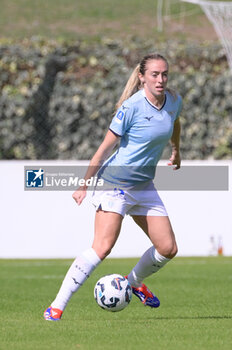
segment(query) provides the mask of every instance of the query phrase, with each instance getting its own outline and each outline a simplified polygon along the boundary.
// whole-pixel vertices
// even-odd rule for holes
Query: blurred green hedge
[[[181,116],[182,126],[182,144],[181,151],[183,159],[227,159],[232,157],[232,80],[224,53],[220,45],[196,46],[172,41],[157,45],[135,38],[127,42],[115,41],[105,39],[97,43],[88,43],[84,41],[72,42],[56,41],[35,37],[27,40],[15,42],[4,40],[0,41],[0,83],[2,93],[0,99],[0,159],[90,159],[106,133],[114,112],[114,106],[133,68],[145,54],[156,51],[166,56],[170,64],[169,86],[174,88],[182,95],[184,103]],[[169,158],[170,148],[166,148],[162,158]]]

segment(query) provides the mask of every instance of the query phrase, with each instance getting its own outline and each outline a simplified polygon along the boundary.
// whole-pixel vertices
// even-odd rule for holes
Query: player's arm
[[[174,127],[173,132],[171,139],[172,155],[171,153],[170,162],[169,161],[168,165],[173,165],[175,166],[174,169],[175,170],[179,169],[181,164],[180,151],[180,137],[181,127],[180,120],[181,119],[177,118],[174,123]]]
[[[112,151],[118,142],[119,136],[116,135],[111,131],[109,129],[103,141],[96,152],[91,160],[85,176],[84,179],[86,180],[96,175],[96,174],[104,162],[110,155]]]
[[[112,151],[118,142],[119,136],[116,135],[111,131],[109,129],[103,141],[96,152],[91,160],[84,178],[86,180],[85,181],[95,176],[98,171],[104,162],[110,155]],[[77,203],[79,205],[81,204],[86,195],[87,186],[85,185],[80,187],[74,192],[72,196],[73,198]]]

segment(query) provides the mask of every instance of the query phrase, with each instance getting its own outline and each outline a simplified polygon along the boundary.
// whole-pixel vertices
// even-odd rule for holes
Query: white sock
[[[82,253],[82,254],[75,259],[68,271],[63,281],[60,289],[55,299],[51,305],[53,308],[57,308],[63,311],[65,308],[73,293],[77,291],[82,285],[90,275],[96,267],[100,264],[101,260],[96,253],[93,248],[90,248]]]
[[[128,279],[132,286],[137,287],[139,287],[144,279],[152,274],[156,272],[166,264],[170,259],[167,258],[159,254],[157,250],[152,246],[152,247],[147,250],[136,265],[132,270],[128,276]]]

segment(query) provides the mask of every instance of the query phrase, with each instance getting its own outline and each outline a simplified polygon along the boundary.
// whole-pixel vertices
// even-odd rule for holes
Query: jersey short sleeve
[[[111,125],[110,123],[109,129],[115,134],[119,136],[121,136],[125,134],[126,132],[130,127],[132,123],[133,111],[133,107],[131,106],[125,105],[123,104],[117,111],[115,115],[112,120]]]

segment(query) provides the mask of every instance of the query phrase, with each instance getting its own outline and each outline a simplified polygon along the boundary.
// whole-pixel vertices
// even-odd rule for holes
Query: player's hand
[[[171,156],[169,160],[168,166],[174,166],[173,169],[174,170],[176,170],[180,169],[181,165],[181,160],[179,152],[175,151],[173,151]]]
[[[87,188],[83,186],[79,187],[73,194],[72,197],[76,202],[79,206],[80,205],[86,196],[86,194]]]

